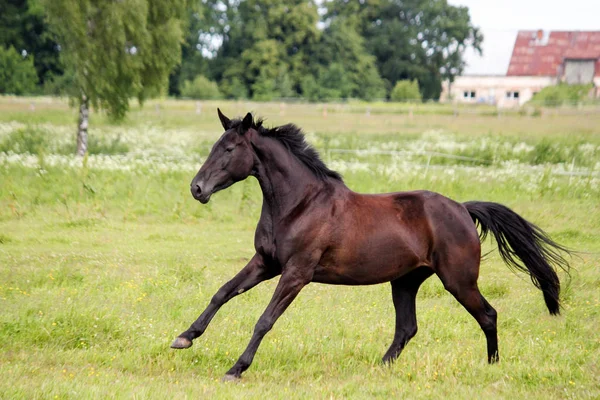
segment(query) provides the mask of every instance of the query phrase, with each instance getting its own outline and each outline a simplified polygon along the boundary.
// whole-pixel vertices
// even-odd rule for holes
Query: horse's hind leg
[[[477,281],[479,266],[479,259],[463,263],[445,263],[437,272],[445,287],[465,308],[478,322],[486,337],[487,344],[488,362],[493,363],[499,360],[497,333],[497,315],[496,311],[487,301],[480,292],[477,285]]]
[[[420,286],[423,282],[433,274],[433,270],[428,267],[420,267],[401,277],[391,282],[393,302],[396,313],[396,320],[395,333],[393,341],[383,358],[384,363],[391,362],[396,359],[409,341],[417,332],[416,305],[416,296]]]

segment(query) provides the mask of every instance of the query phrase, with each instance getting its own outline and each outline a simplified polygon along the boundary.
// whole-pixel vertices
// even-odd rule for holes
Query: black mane
[[[268,137],[278,140],[282,144],[299,160],[303,163],[319,178],[323,180],[329,177],[339,181],[344,181],[339,173],[328,168],[321,159],[318,153],[310,144],[306,142],[304,134],[300,128],[293,124],[288,124],[277,127],[269,128],[263,126],[264,119],[260,118],[252,122],[251,128],[256,130],[261,136]],[[230,129],[237,129],[239,134],[243,134],[242,129],[242,119],[233,119],[231,123]]]

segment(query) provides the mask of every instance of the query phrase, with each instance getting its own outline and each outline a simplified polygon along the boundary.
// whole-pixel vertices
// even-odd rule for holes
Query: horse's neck
[[[281,219],[301,201],[308,195],[323,187],[325,183],[318,178],[282,145],[272,138],[259,138],[252,143],[257,150],[257,156],[259,161],[256,175],[263,193],[263,213],[268,212],[274,222]]]
[[[255,246],[258,252],[274,259],[277,247],[275,239],[278,231],[288,228],[290,222],[294,220],[294,215],[299,215],[315,197],[320,195],[322,190],[333,183],[325,182],[317,177],[281,144],[272,139],[264,138],[259,138],[251,144],[255,147],[258,164],[257,170],[254,174],[258,180],[263,194],[263,202],[260,220],[255,235]]]

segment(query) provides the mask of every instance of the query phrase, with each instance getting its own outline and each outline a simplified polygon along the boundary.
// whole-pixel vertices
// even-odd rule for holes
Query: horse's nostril
[[[200,195],[201,195],[202,191],[201,186],[198,184],[192,184],[190,189],[193,196],[196,197]]]

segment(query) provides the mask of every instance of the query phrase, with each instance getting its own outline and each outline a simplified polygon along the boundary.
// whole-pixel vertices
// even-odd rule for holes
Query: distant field
[[[76,112],[58,99],[0,97],[0,377],[0,398],[295,398],[578,398],[600,398],[600,114],[592,109],[542,111],[533,115],[512,111],[497,115],[496,108],[457,108],[441,105],[348,104],[332,105],[225,102],[166,101],[150,101],[141,109],[135,106],[125,122],[116,124],[93,112],[90,123],[90,156],[83,160],[73,157]],[[200,339],[188,351],[169,350],[170,341],[196,318],[219,287],[234,275],[253,254],[252,240],[261,205],[260,189],[252,178],[214,196],[205,207],[190,197],[188,184],[221,131],[215,111],[217,106],[232,117],[252,110],[272,124],[294,122],[303,128],[330,166],[341,171],[348,186],[358,192],[384,192],[417,189],[434,190],[459,201],[486,200],[504,203],[551,234],[558,241],[583,252],[572,261],[571,279],[563,274],[564,313],[559,317],[548,316],[540,293],[525,276],[511,273],[494,250],[482,263],[480,282],[482,292],[499,312],[500,364],[486,365],[484,336],[475,322],[433,276],[422,288],[417,299],[419,331],[395,364],[386,368],[379,361],[392,339],[394,316],[389,284],[365,287],[308,286],[268,334],[240,384],[223,384],[218,381],[247,345],[255,323],[270,298],[278,279],[265,283],[226,304]],[[486,243],[485,250],[495,249],[494,243]]]
[[[293,122],[312,132],[334,134],[419,134],[428,129],[440,129],[460,135],[476,135],[499,134],[513,136],[535,137],[539,135],[576,135],[580,137],[596,136],[600,131],[600,109],[596,106],[562,109],[538,109],[538,116],[527,116],[529,108],[521,110],[501,110],[499,117],[497,108],[484,105],[460,105],[434,104],[368,103],[354,102],[343,104],[314,104],[258,103],[246,101],[185,101],[168,99],[148,101],[142,109],[133,102],[131,113],[120,127],[154,126],[170,130],[184,128],[214,133],[219,127],[215,108],[220,107],[228,115],[244,116],[249,110],[267,118],[268,123],[277,124]],[[0,122],[19,122],[69,126],[77,120],[77,109],[69,108],[68,101],[54,98],[28,98],[0,97]],[[114,127],[103,114],[92,113],[91,127]]]

